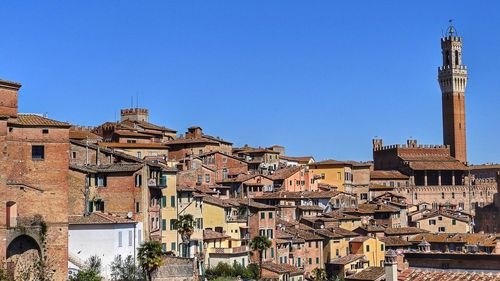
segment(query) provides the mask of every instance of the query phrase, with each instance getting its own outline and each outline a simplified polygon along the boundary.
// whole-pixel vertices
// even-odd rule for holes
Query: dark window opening
[[[37,160],[43,160],[44,158],[44,146],[38,145],[33,145],[32,148],[32,159]]]

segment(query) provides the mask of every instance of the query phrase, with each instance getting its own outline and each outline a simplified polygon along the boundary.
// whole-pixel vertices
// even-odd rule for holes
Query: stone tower
[[[467,81],[467,67],[462,64],[462,37],[457,35],[452,24],[448,29],[445,37],[441,38],[441,44],[443,63],[438,69],[438,78],[442,94],[443,135],[444,144],[450,146],[451,155],[462,162],[467,162],[466,151],[466,133],[465,110],[465,92]]]

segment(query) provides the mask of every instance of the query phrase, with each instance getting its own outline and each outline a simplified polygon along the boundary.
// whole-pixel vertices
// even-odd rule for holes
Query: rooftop
[[[56,127],[69,128],[72,126],[66,122],[62,122],[47,118],[43,116],[34,114],[20,114],[15,118],[9,119],[8,124],[11,125],[23,126],[30,127],[30,126],[37,127]]]
[[[79,215],[68,215],[68,223],[71,225],[82,225],[103,224],[134,224],[137,222],[130,219],[117,216],[110,213],[94,212],[87,216]]]

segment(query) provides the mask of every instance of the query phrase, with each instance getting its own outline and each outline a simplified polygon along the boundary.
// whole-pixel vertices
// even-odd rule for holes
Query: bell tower
[[[443,139],[445,145],[450,145],[451,155],[460,161],[465,163],[467,161],[466,150],[466,132],[465,109],[465,92],[467,81],[467,67],[462,64],[462,37],[458,36],[453,25],[451,23],[445,35],[441,40],[442,58],[442,65],[438,69],[438,79],[442,94]]]

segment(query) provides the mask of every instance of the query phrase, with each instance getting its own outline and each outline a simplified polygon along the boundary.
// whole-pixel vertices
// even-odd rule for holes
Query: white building
[[[101,258],[103,269],[102,276],[109,279],[111,273],[110,266],[115,257],[120,254],[123,259],[129,255],[136,258],[137,253],[137,249],[142,242],[142,224],[130,219],[121,217],[105,213],[95,212],[87,216],[69,216],[68,251],[68,260],[69,274],[75,274],[84,264],[90,257],[95,255]]]

